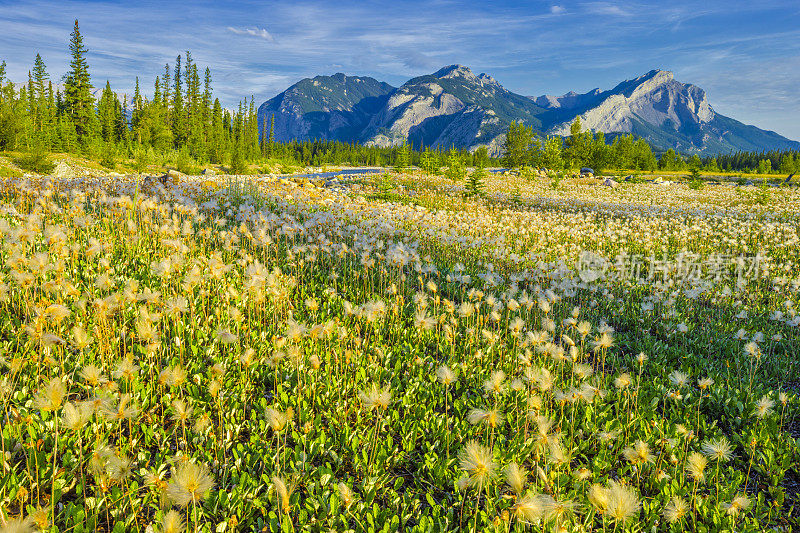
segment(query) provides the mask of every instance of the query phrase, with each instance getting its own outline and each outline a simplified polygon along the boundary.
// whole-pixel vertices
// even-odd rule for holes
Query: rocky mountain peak
[[[346,76],[340,73],[303,80],[261,106],[259,110],[260,125],[275,114],[275,137],[280,140],[303,139],[333,139],[388,147],[408,140],[416,146],[454,146],[472,149],[486,145],[492,153],[499,153],[507,126],[511,121],[522,121],[541,134],[569,136],[571,123],[579,116],[584,128],[612,134],[628,133],[645,138],[657,149],[674,148],[684,153],[712,154],[734,150],[797,149],[800,143],[717,114],[708,102],[705,91],[699,87],[677,81],[671,71],[656,69],[624,81],[607,90],[596,89],[583,93],[571,91],[559,96],[526,97],[504,89],[493,77],[483,72],[476,76],[467,66],[454,64],[410,80],[398,89],[368,77]]]
[[[448,66],[444,67],[433,74],[433,76],[440,79],[455,78],[464,78],[470,80],[478,79],[472,72],[469,67],[457,64]]]
[[[481,73],[477,78],[486,84],[493,85],[497,87],[501,87],[501,86],[498,81],[491,76],[485,73]]]

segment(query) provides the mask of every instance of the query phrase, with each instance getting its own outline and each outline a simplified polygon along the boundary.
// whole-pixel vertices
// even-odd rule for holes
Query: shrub
[[[138,146],[134,151],[133,156],[134,160],[133,167],[136,172],[140,174],[144,172],[148,165],[150,159],[148,151],[144,146]]]
[[[0,167],[0,178],[14,178],[21,177],[22,173],[15,169],[8,167]]]
[[[699,168],[697,166],[693,166],[688,170],[690,171],[688,187],[694,190],[699,190],[703,188],[705,184],[702,179]]]
[[[176,161],[176,169],[183,174],[192,175],[198,175],[200,172],[199,168],[194,160],[189,153],[188,150],[183,149],[179,151]]]
[[[14,159],[16,165],[24,170],[44,175],[52,173],[55,165],[50,159],[44,147],[41,143],[34,143],[28,153]]]

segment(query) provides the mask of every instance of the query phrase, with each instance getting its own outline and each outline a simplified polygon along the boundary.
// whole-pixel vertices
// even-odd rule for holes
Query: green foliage
[[[112,170],[116,167],[117,159],[118,154],[116,145],[112,141],[108,141],[103,143],[103,147],[101,153],[100,164],[105,167]]]
[[[78,21],[76,18],[69,46],[71,56],[70,69],[65,77],[64,85],[65,89],[65,102],[67,111],[72,120],[79,142],[87,143],[95,128],[96,119],[94,109],[94,99],[91,93],[92,86],[86,59],[87,50],[84,45],[82,36],[79,29]]]
[[[569,168],[575,168],[590,164],[592,156],[594,139],[592,132],[588,130],[583,132],[580,117],[576,117],[570,128],[570,136],[565,139],[564,157]]]
[[[14,164],[24,170],[44,175],[51,174],[56,165],[50,159],[48,152],[41,141],[35,140],[32,144],[28,152],[19,157],[14,159]]]
[[[480,146],[473,152],[473,166],[477,168],[486,168],[490,163],[490,156],[489,158],[488,150],[486,146]]]
[[[476,197],[482,195],[484,186],[483,180],[486,178],[487,172],[483,167],[477,167],[468,175],[465,186],[466,195]]]
[[[564,168],[563,151],[563,138],[556,136],[549,136],[544,140],[537,163],[540,166],[552,170],[560,170]]]
[[[717,155],[716,159],[720,168],[726,171],[733,171],[744,172],[757,171],[762,160],[769,160],[772,171],[776,169],[783,174],[790,174],[799,170],[798,165],[798,161],[800,161],[800,153],[796,150],[769,150],[771,151],[751,152],[742,151],[734,153]],[[767,164],[763,163],[762,171]]]
[[[426,173],[432,175],[438,173],[439,167],[438,156],[427,147],[420,156],[420,168]]]
[[[14,178],[21,177],[22,173],[19,171],[10,167],[0,166],[0,178]]]
[[[194,175],[199,174],[200,170],[195,160],[191,156],[188,149],[184,148],[179,150],[176,162],[176,169],[180,172],[189,175]],[[245,172],[231,172],[234,174],[242,174]]]
[[[137,145],[134,150],[133,155],[134,162],[133,163],[133,167],[136,172],[140,174],[144,172],[147,168],[150,163],[150,155],[147,148],[141,145]]]
[[[447,162],[447,166],[445,174],[446,177],[454,181],[462,181],[466,176],[466,169],[462,159],[456,150],[452,149],[448,155]]]
[[[411,164],[411,148],[405,140],[402,144],[396,147],[395,161],[394,170],[401,173],[407,171]]]
[[[235,175],[243,175],[247,173],[247,166],[244,157],[242,148],[239,141],[238,143],[235,139],[233,146],[228,173]]]
[[[683,160],[678,155],[673,148],[669,148],[660,158],[658,164],[658,169],[669,170],[678,170],[683,166]]]
[[[537,169],[528,165],[521,167],[518,172],[519,176],[525,179],[530,180],[535,180],[538,176]]]
[[[688,180],[688,185],[691,189],[698,190],[702,189],[706,183],[702,180],[699,167],[695,163],[690,166],[690,174],[691,175],[687,176]]]
[[[504,164],[511,168],[519,168],[527,164],[531,161],[531,155],[532,146],[537,138],[533,131],[533,127],[527,126],[520,122],[511,122],[508,127],[504,143]]]
[[[385,199],[389,197],[396,186],[395,180],[392,175],[388,172],[380,172],[375,177],[375,184],[381,198]]]
[[[560,171],[556,172],[549,172],[548,175],[551,179],[550,184],[551,189],[556,190],[558,189],[561,183],[565,179],[565,174]]]

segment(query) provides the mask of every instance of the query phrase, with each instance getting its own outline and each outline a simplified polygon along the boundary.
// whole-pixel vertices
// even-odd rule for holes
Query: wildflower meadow
[[[645,183],[605,187],[596,180],[573,178],[560,181],[487,174],[479,190],[441,176],[384,175],[353,177],[332,188],[317,180],[248,176],[183,176],[166,184],[129,177],[64,178],[5,178],[0,185],[0,400],[2,404],[0,530],[4,532],[449,531],[663,532],[788,531],[798,527],[800,342],[800,189]]]

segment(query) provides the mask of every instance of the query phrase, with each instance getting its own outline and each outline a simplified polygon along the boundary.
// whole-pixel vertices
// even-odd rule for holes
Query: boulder
[[[743,184],[746,186],[750,186],[754,185],[754,182],[752,180],[748,180]]]
[[[610,178],[608,178],[601,184],[612,188],[617,188],[619,185],[619,183]]]
[[[63,161],[59,161],[55,167],[53,171],[53,176],[60,179],[70,179],[75,177],[75,173],[73,169],[67,163]]]
[[[206,168],[202,170],[202,175],[215,175],[215,171],[212,169]]]
[[[631,181],[633,179],[633,175],[629,175],[624,177],[624,181],[627,182]]]

